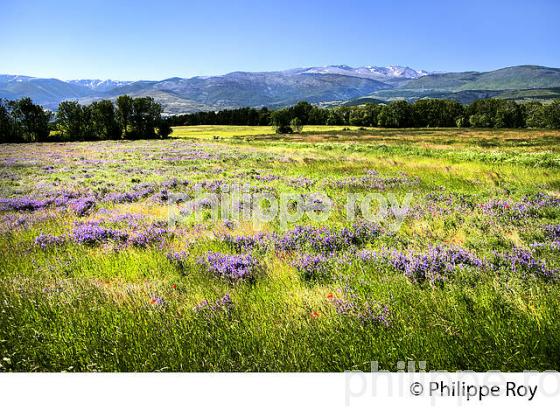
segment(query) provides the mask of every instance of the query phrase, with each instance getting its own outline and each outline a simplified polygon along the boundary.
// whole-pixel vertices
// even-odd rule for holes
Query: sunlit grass
[[[274,135],[276,130],[271,126],[235,126],[229,125],[225,126],[217,125],[199,125],[195,126],[181,126],[173,127],[173,132],[170,137],[183,138],[192,138],[211,139],[215,138],[246,137],[251,136]],[[344,130],[356,130],[360,127],[350,126],[336,126],[314,125],[304,126],[303,133],[313,133],[334,132]]]
[[[276,221],[255,226],[247,221],[229,228],[208,219],[179,228],[166,241],[143,248],[106,243],[90,246],[70,242],[42,249],[33,242],[40,233],[69,234],[77,223],[114,214],[139,214],[143,221],[166,220],[168,205],[149,196],[131,203],[113,203],[103,200],[105,193],[130,191],[138,183],[155,184],[157,195],[175,177],[177,185],[166,189],[173,192],[189,191],[197,182],[238,181],[275,192],[327,192],[337,204],[330,219],[319,225],[335,229],[348,226],[343,212],[347,192],[370,192],[365,188],[339,188],[331,182],[365,175],[369,169],[386,178],[404,176],[415,183],[384,190],[401,196],[413,192],[412,213],[396,234],[385,234],[363,247],[370,250],[393,249],[423,251],[434,245],[460,246],[486,259],[515,247],[530,249],[534,243],[552,244],[543,231],[545,226],[560,223],[560,208],[551,208],[524,218],[507,218],[485,214],[480,206],[493,199],[517,201],[539,193],[560,198],[559,132],[555,131],[424,129],[399,130],[334,127],[305,127],[302,135],[275,135],[271,127],[196,126],[175,128],[173,140],[91,142],[56,144],[6,145],[0,152],[1,197],[40,196],[50,191],[85,191],[99,198],[92,214],[82,217],[63,209],[0,213],[0,370],[35,371],[316,371],[369,370],[371,361],[378,361],[381,367],[395,371],[397,361],[424,360],[430,370],[491,370],[558,369],[560,361],[560,285],[523,271],[459,269],[445,283],[415,283],[389,264],[363,262],[352,253],[350,262],[333,267],[332,277],[318,281],[306,280],[292,262],[304,251],[254,250],[261,267],[255,280],[232,283],[211,274],[196,261],[208,251],[235,253],[223,240],[223,235],[251,235],[259,231],[281,233]],[[328,295],[341,295],[350,289],[357,303],[372,302],[389,306],[391,326],[366,323],[338,313]],[[212,303],[229,293],[234,305],[231,312],[207,316],[195,309],[205,299]],[[536,248],[535,254],[554,268],[560,268],[557,250]],[[189,254],[184,268],[179,268],[166,257],[168,253],[183,250]],[[297,176],[314,180],[312,188],[297,188],[289,184]],[[161,306],[150,303],[154,295],[166,301]],[[254,175],[278,177],[265,183]],[[306,219],[297,224],[312,224]]]

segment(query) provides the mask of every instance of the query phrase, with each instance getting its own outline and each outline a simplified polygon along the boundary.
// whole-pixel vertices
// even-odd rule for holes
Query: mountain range
[[[0,98],[13,99],[26,96],[50,109],[55,109],[60,102],[66,100],[77,100],[85,104],[101,98],[113,99],[120,95],[151,96],[161,103],[168,114],[214,110],[247,106],[258,107],[267,106],[273,108],[290,105],[302,100],[325,106],[340,105],[352,105],[368,102],[386,101],[402,98],[413,100],[420,98],[449,98],[468,103],[480,98],[494,97],[499,98],[546,100],[560,97],[560,69],[531,65],[515,66],[487,72],[429,72],[401,66],[379,67],[375,66],[353,67],[342,65],[320,66],[268,72],[235,72],[218,76],[201,76],[189,78],[174,77],[159,81],[123,81],[82,79],[67,81],[51,78],[38,78],[20,75],[0,75]]]

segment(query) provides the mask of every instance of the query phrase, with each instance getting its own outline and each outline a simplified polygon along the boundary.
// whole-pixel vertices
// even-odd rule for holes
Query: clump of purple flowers
[[[550,279],[555,277],[558,271],[548,268],[545,261],[536,258],[531,251],[515,247],[512,252],[504,253],[495,253],[497,267],[503,267],[511,269],[511,271],[516,272],[527,273],[535,275],[535,276]]]
[[[167,202],[169,199],[169,193],[167,189],[163,189],[155,193],[151,198],[154,202],[163,203]]]
[[[326,198],[322,195],[314,194],[303,195],[304,202],[302,207],[304,211],[325,212],[329,211],[331,204],[327,201],[323,200]]]
[[[334,305],[336,312],[340,315],[356,318],[364,325],[370,324],[377,325],[381,325],[388,328],[391,324],[391,314],[388,306],[386,305],[372,302],[359,303],[351,299],[355,299],[351,294],[349,298],[339,297],[329,294],[328,299]]]
[[[73,228],[72,237],[75,242],[81,244],[89,244],[89,245],[106,242],[110,240],[114,240],[120,242],[126,241],[128,238],[128,234],[124,231],[106,228],[99,225],[99,222],[94,221],[78,224]]]
[[[243,279],[254,279],[258,268],[258,263],[251,255],[247,254],[232,255],[219,253],[220,252],[208,252],[206,255],[198,260],[198,264],[205,266],[208,271],[219,277],[225,278],[231,281],[237,281]]]
[[[167,259],[173,264],[177,266],[182,270],[184,270],[185,269],[188,257],[188,253],[185,251],[181,251],[177,252],[167,253]]]
[[[449,194],[434,192],[425,195],[424,200],[417,202],[417,204],[410,209],[409,215],[415,218],[421,218],[427,215],[431,216],[442,215],[447,215],[453,213],[462,213],[471,212],[475,205],[472,197],[464,194]]]
[[[35,238],[35,245],[39,246],[43,249],[44,249],[50,246],[56,245],[60,245],[64,243],[66,239],[66,237],[61,235],[62,236],[56,236],[49,234],[41,234]]]
[[[154,243],[159,242],[163,242],[164,238],[168,233],[167,229],[160,227],[156,225],[152,225],[143,230],[135,231],[128,236],[128,243],[133,246],[145,247]]]
[[[391,325],[390,315],[390,311],[387,305],[383,305],[372,303],[366,302],[361,308],[357,315],[359,320],[364,324],[376,324],[388,327]]]
[[[206,312],[211,314],[219,312],[225,312],[229,313],[233,309],[234,305],[229,293],[227,293],[223,296],[212,303],[205,299],[203,300],[194,307],[195,312]]]
[[[482,260],[472,253],[461,248],[457,247],[446,248],[441,246],[436,246],[429,249],[427,253],[420,253],[410,252],[407,254],[397,251],[393,251],[390,255],[390,262],[394,268],[402,272],[413,281],[420,282],[427,280],[434,282],[442,282],[458,268],[462,268],[467,266],[481,268],[485,265]]]
[[[380,177],[377,172],[368,171],[366,175],[349,177],[332,181],[329,185],[335,188],[342,189],[366,189],[383,190],[403,186],[411,186],[419,183],[419,178],[410,178],[405,175],[390,177]]]
[[[305,255],[294,260],[294,266],[301,272],[305,279],[310,280],[318,280],[327,278],[329,276],[330,264],[329,260],[326,256],[320,255]]]
[[[202,180],[204,181],[197,182],[193,187],[194,191],[206,190],[212,192],[220,192],[226,183],[222,180]],[[225,188],[229,189],[229,185],[228,187],[227,184]]]
[[[493,199],[481,205],[481,208],[484,213],[494,216],[505,218],[511,221],[518,221],[523,217],[539,216],[543,211],[549,208],[556,208],[560,207],[560,199],[543,193],[539,193],[535,195],[525,197],[517,202],[507,199]]]
[[[0,215],[0,232],[8,232],[13,229],[22,228],[26,228],[37,223],[43,222],[55,217],[56,215],[50,212],[46,212],[36,213],[23,213]]]
[[[53,203],[53,201],[49,199],[45,199],[41,200],[27,197],[20,197],[18,198],[4,198],[0,199],[0,210],[5,211],[9,211],[13,210],[18,211],[34,211],[42,209],[47,207]]]
[[[280,179],[280,177],[275,175],[269,174],[271,175],[256,175],[253,177],[257,180],[265,182],[269,182]]]
[[[558,225],[549,225],[545,226],[545,233],[548,237],[554,241],[560,240],[560,224],[556,224]]]
[[[212,209],[218,205],[218,199],[211,197],[203,197],[187,202],[183,208],[181,209],[181,213],[185,214],[189,214],[193,211],[200,211],[204,209]]]
[[[107,194],[104,199],[107,201],[117,203],[125,203],[134,202],[146,197],[154,193],[155,191],[154,187],[150,184],[139,184],[134,187],[132,191],[128,192],[121,193],[117,192]]]
[[[266,247],[269,240],[269,235],[260,232],[254,235],[232,235],[226,234],[223,239],[225,243],[232,247],[235,251],[240,252],[244,252],[252,250],[259,247],[262,248]]]
[[[163,188],[168,189],[172,189],[177,187],[179,183],[180,182],[176,179],[178,178],[172,178],[172,179],[164,181],[161,184]]]
[[[371,242],[380,235],[380,229],[378,225],[362,222],[353,225],[351,228],[343,228],[340,230],[332,230],[328,228],[315,228],[308,226],[299,226],[281,236],[276,235],[275,240],[276,247],[281,250],[302,250],[309,249],[318,252],[335,252],[349,247],[353,245],[363,245]]]
[[[82,217],[90,213],[94,208],[96,203],[95,198],[91,197],[82,197],[77,199],[71,200],[69,203],[70,207],[78,216]]]
[[[305,189],[309,188],[315,184],[316,182],[315,180],[305,177],[296,177],[294,178],[290,178],[288,182],[288,186],[289,185],[296,188],[305,188]]]

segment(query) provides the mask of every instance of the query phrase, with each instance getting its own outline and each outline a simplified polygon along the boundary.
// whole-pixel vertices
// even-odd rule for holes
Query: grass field
[[[275,133],[273,126],[234,126],[200,125],[198,126],[184,126],[174,127],[172,137],[181,138],[193,138],[212,139],[216,137],[223,138],[248,137],[253,136],[274,135]],[[329,132],[337,132],[342,130],[355,131],[360,127],[336,126],[330,126],[317,125],[313,126],[305,126],[304,133]]]
[[[269,127],[198,127],[176,127],[171,140],[121,141],[3,145],[0,156],[0,370],[15,371],[318,371],[369,370],[372,361],[393,372],[398,361],[426,361],[427,370],[560,370],[560,135],[559,131],[427,129],[393,130],[388,129],[344,130],[340,127],[305,127],[303,135],[275,136]],[[208,200],[231,189],[232,184],[242,185],[245,194],[264,193],[276,196],[302,194],[303,218],[283,223],[278,219],[256,222],[241,219],[215,218]],[[356,209],[354,221],[348,219],[348,194],[363,196],[374,192],[402,204],[408,194],[412,196],[399,229],[391,229],[398,216],[389,214],[370,222],[366,209]],[[170,210],[182,212],[179,225],[168,223]],[[324,194],[332,200],[331,212],[325,212]],[[168,199],[183,194],[182,202],[170,205]],[[292,214],[299,209],[294,201],[286,204]],[[236,205],[243,211],[248,205],[242,201]],[[196,205],[196,216],[188,211]],[[322,222],[313,217],[327,215]]]

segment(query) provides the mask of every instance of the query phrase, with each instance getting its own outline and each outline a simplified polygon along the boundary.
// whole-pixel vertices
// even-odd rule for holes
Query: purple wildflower
[[[444,280],[458,268],[467,266],[483,268],[483,261],[471,253],[461,248],[456,247],[446,248],[439,246],[429,248],[428,253],[418,253],[410,252],[407,254],[397,251],[393,251],[390,255],[390,262],[394,268],[402,272],[412,280],[416,282],[421,282],[425,280],[436,281],[440,282]]]
[[[290,178],[288,182],[288,186],[289,185],[296,188],[305,188],[305,189],[309,188],[315,184],[316,182],[315,180],[304,177],[296,177],[294,178]]]
[[[49,246],[56,245],[60,245],[64,243],[66,239],[64,236],[56,236],[48,234],[41,234],[35,238],[35,245],[39,246],[43,249],[47,248]]]
[[[392,177],[381,177],[375,172],[368,171],[365,176],[356,176],[340,179],[330,182],[330,185],[335,188],[342,189],[364,189],[385,190],[390,188],[394,188],[402,186],[406,186],[417,185],[419,182],[419,178],[411,178],[404,175]]]
[[[188,256],[188,253],[185,251],[178,251],[180,252],[175,252],[167,254],[167,259],[173,264],[174,264],[180,268],[183,269],[185,268]]]
[[[556,224],[558,225],[549,225],[545,226],[545,232],[548,237],[554,241],[559,240],[560,240],[560,224]]]
[[[233,248],[236,252],[248,251],[258,247],[265,247],[269,238],[267,234],[260,232],[254,235],[224,235],[224,241]]]
[[[165,229],[157,226],[152,225],[145,229],[131,233],[128,238],[128,243],[133,246],[145,247],[154,243],[163,241],[165,236],[169,232]]]
[[[45,208],[52,204],[54,202],[49,199],[41,200],[25,197],[16,198],[0,199],[0,210],[5,211],[15,210],[16,211],[34,211]]]
[[[545,261],[535,258],[531,251],[519,248],[515,248],[509,253],[496,254],[496,263],[498,267],[502,266],[511,269],[511,271],[516,272],[529,273],[539,277],[548,278],[553,278],[557,273],[558,271],[548,268]]]
[[[212,303],[205,299],[198,303],[194,308],[195,312],[206,312],[212,314],[218,312],[223,312],[230,313],[234,306],[233,302],[228,292],[226,294]]]
[[[283,250],[302,250],[309,249],[318,252],[332,252],[341,250],[349,247],[353,245],[362,245],[371,242],[381,234],[378,225],[362,222],[354,225],[350,228],[344,228],[338,231],[327,228],[318,228],[297,226],[292,230],[285,233],[284,235],[275,237],[275,244],[278,249]]]
[[[128,240],[128,233],[118,230],[110,229],[102,227],[97,222],[88,222],[86,223],[78,224],[74,229],[72,235],[75,242],[82,244],[92,244],[106,242],[110,240],[120,241],[120,242]]]
[[[132,191],[129,192],[119,193],[118,192],[107,194],[103,200],[116,203],[125,203],[134,202],[146,197],[154,193],[155,191],[154,187],[150,184],[139,184],[134,186]]]
[[[322,255],[304,255],[294,261],[294,265],[303,275],[305,279],[312,280],[323,279],[328,277],[330,264],[328,258]]]
[[[334,297],[330,298],[331,303],[334,305],[336,312],[340,315],[351,317],[359,320],[364,325],[372,324],[377,325],[382,325],[386,327],[390,326],[391,322],[390,318],[391,314],[388,306],[383,304],[366,302],[364,303],[358,303],[355,299],[354,295],[350,294],[347,298],[341,297]]]
[[[81,217],[89,214],[94,207],[96,203],[95,199],[92,197],[82,197],[69,202],[70,207],[77,215]]]
[[[156,296],[155,295],[150,298],[150,304],[154,306],[163,306],[165,303],[164,299],[162,297]]]
[[[269,182],[280,179],[280,177],[275,175],[256,175],[253,177],[257,180],[265,182]]]
[[[219,277],[222,277],[234,281],[245,279],[253,279],[258,267],[257,261],[252,256],[248,254],[232,255],[224,254],[217,252],[208,252],[205,257],[199,259],[198,263],[205,266],[208,271]]]

